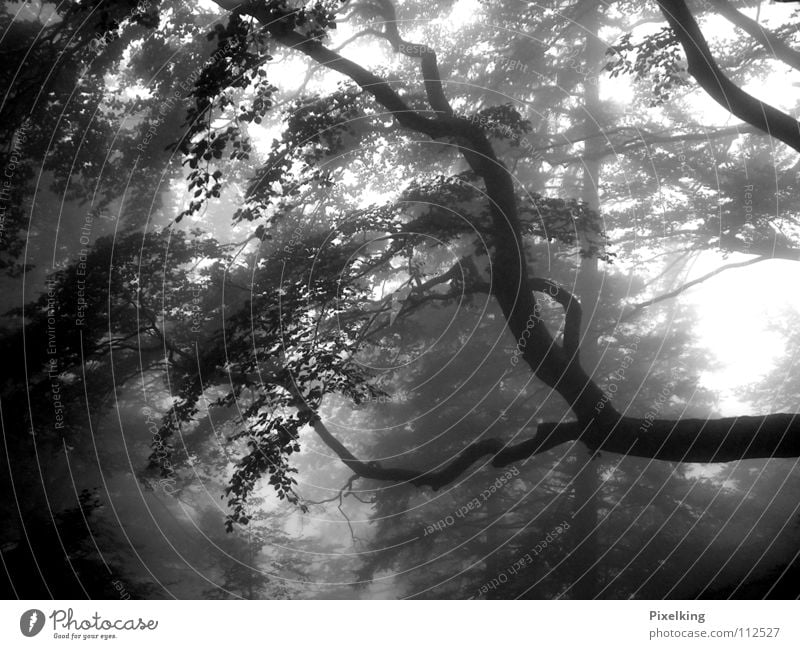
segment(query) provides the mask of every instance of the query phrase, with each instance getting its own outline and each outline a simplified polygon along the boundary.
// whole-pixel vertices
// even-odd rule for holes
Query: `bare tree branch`
[[[631,306],[629,312],[622,317],[623,321],[629,319],[645,308],[666,300],[673,298],[691,288],[706,281],[711,278],[731,269],[749,266],[770,259],[770,257],[760,256],[755,258],[740,262],[732,263],[724,265],[700,277],[685,283],[678,287],[668,292],[650,299]]]
[[[626,153],[659,144],[663,144],[704,141],[709,142],[718,139],[745,134],[762,133],[761,129],[749,124],[741,124],[730,127],[709,131],[703,126],[701,132],[666,136],[644,133],[637,137],[618,144],[612,143],[605,147],[594,152],[591,158],[585,154],[580,154],[555,159],[545,158],[550,164],[559,165],[581,162],[588,159],[622,155]],[[566,143],[560,146],[568,146],[572,143]],[[596,136],[602,137],[603,133]]]

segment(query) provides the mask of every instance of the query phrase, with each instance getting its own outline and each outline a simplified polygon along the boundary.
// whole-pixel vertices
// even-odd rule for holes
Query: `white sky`
[[[759,404],[752,413],[743,411],[744,406],[735,392],[753,385],[774,369],[778,360],[786,353],[787,344],[783,335],[771,323],[785,319],[786,309],[800,314],[800,292],[792,288],[800,285],[800,262],[785,260],[770,260],[742,268],[728,270],[687,291],[677,299],[694,307],[696,318],[692,325],[692,332],[699,344],[714,356],[718,367],[699,371],[699,384],[717,393],[719,414],[723,416],[774,412],[772,403]],[[747,260],[745,255],[732,255],[724,262],[715,251],[701,254],[684,281],[699,277],[723,264]]]

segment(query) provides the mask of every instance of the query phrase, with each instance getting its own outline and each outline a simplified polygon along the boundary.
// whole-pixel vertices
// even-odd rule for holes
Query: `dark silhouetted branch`
[[[494,466],[504,466],[569,442],[582,441],[590,449],[676,462],[721,462],[755,458],[800,457],[800,416],[789,414],[702,419],[663,420],[650,413],[643,418],[622,417],[613,407],[605,394],[565,350],[574,345],[571,326],[569,343],[559,347],[539,316],[534,292],[549,284],[533,281],[528,276],[513,179],[497,156],[483,131],[469,120],[441,114],[432,119],[409,108],[388,82],[313,40],[293,31],[269,14],[265,4],[248,3],[239,10],[256,18],[282,44],[304,54],[325,67],[348,76],[394,116],[400,125],[432,138],[449,137],[464,143],[461,150],[471,168],[485,183],[493,226],[494,244],[492,289],[514,338],[528,341],[519,351],[538,378],[561,394],[579,421],[538,424],[534,436],[514,445],[498,439],[484,439],[468,445],[445,465],[425,472],[361,461],[328,430],[314,410],[309,422],[321,439],[356,475],[364,478],[410,483],[437,489],[452,482],[477,461],[487,455]],[[713,98],[744,120],[800,150],[800,134],[795,120],[743,92],[720,72],[697,25],[683,1],[659,0],[659,4],[686,49],[691,73]],[[568,318],[576,303],[558,289]],[[433,109],[446,114],[439,98],[427,88]]]
[[[492,220],[495,249],[493,264],[492,294],[497,299],[512,335],[519,340],[525,335],[526,345],[521,349],[522,357],[540,379],[560,393],[582,422],[591,422],[596,416],[611,422],[619,416],[612,406],[607,407],[598,415],[593,407],[604,395],[599,387],[560,345],[556,345],[544,322],[539,318],[536,300],[528,278],[527,264],[517,206],[514,182],[506,167],[497,157],[493,148],[480,126],[469,119],[448,115],[436,94],[427,87],[430,102],[438,116],[431,119],[411,109],[386,81],[354,62],[343,58],[317,41],[297,33],[270,14],[265,5],[258,3],[247,3],[239,10],[257,19],[279,43],[305,54],[313,60],[350,78],[393,115],[400,125],[435,139],[445,137],[453,139],[472,170],[484,180]]]
[[[781,413],[761,416],[744,416],[715,419],[682,419],[678,420],[623,418],[610,431],[596,430],[582,440],[597,450],[666,461],[710,463],[735,461],[748,459],[793,458],[800,457],[800,414]]]
[[[488,456],[491,466],[502,467],[523,460],[566,443],[581,441],[595,451],[673,462],[719,463],[749,459],[800,458],[800,415],[780,413],[761,416],[745,416],[714,419],[654,419],[650,414],[642,418],[623,417],[608,428],[603,425],[584,427],[577,422],[540,423],[534,437],[513,445],[493,437],[470,444],[441,468],[425,471],[383,466],[377,462],[365,462],[356,458],[317,418],[311,423],[318,436],[356,475],[368,479],[425,486],[438,490],[454,481],[480,459]]]
[[[580,331],[582,316],[582,309],[578,300],[569,292],[548,279],[538,278],[531,278],[530,282],[533,290],[547,295],[560,304],[564,311],[564,323],[563,346],[565,351],[575,362],[579,362]]]
[[[800,152],[800,124],[791,116],[753,97],[734,83],[721,71],[714,58],[702,32],[684,0],[657,0],[658,5],[683,46],[687,59],[689,72],[710,97],[734,115],[782,141],[794,149]]]
[[[495,438],[481,440],[469,445],[447,464],[435,470],[421,471],[396,467],[385,467],[377,462],[359,460],[331,433],[317,416],[311,424],[317,435],[339,458],[349,469],[362,478],[402,483],[408,483],[418,486],[427,486],[437,490],[451,483],[482,457],[490,456],[492,466],[501,467],[551,449],[580,436],[581,429],[577,421],[559,424],[540,424],[534,437],[517,444],[511,444]]]
[[[800,53],[788,45],[772,32],[766,29],[757,22],[739,11],[727,0],[710,0],[716,12],[724,17],[747,34],[762,46],[768,53],[792,68],[800,70]]]

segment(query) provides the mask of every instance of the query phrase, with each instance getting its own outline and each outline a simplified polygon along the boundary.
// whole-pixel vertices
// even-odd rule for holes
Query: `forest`
[[[0,4],[0,368],[0,556],[3,599],[795,599],[800,597],[800,293],[800,148],[800,7],[797,2],[718,0],[197,0],[17,0]]]

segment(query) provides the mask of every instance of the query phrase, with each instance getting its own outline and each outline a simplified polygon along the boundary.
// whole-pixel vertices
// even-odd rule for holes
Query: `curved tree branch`
[[[443,90],[435,51],[425,45],[405,41],[400,35],[397,25],[398,22],[394,5],[391,0],[377,0],[382,14],[385,20],[384,24],[386,37],[395,51],[410,56],[421,59],[421,69],[423,76],[423,80],[429,102],[434,111],[441,115],[453,116],[453,111]]]
[[[629,312],[623,316],[622,320],[626,320],[634,316],[640,311],[645,308],[666,300],[673,298],[696,285],[700,284],[713,277],[731,269],[749,266],[769,259],[772,257],[760,256],[744,261],[727,264],[707,273],[700,277],[685,283],[675,289],[663,294],[631,306]]]
[[[484,180],[494,231],[495,251],[493,267],[492,293],[498,301],[512,335],[518,340],[527,340],[521,355],[539,379],[560,393],[581,421],[587,424],[598,418],[611,425],[620,415],[611,405],[598,413],[595,406],[605,396],[599,387],[561,346],[555,344],[552,336],[538,314],[539,310],[529,279],[513,180],[506,167],[497,157],[483,130],[473,120],[443,114],[431,119],[411,110],[386,81],[354,62],[343,58],[317,41],[290,30],[267,11],[265,5],[253,2],[242,6],[241,11],[256,18],[279,43],[305,54],[322,65],[347,76],[371,95],[405,127],[433,138],[450,137],[460,144],[460,151],[474,172]],[[437,112],[446,113],[435,94],[431,94],[429,89],[429,99]]]
[[[745,416],[714,419],[685,419],[677,420],[655,419],[649,414],[642,418],[622,417],[608,432],[596,426],[583,427],[577,421],[538,424],[536,434],[531,438],[513,445],[494,437],[470,444],[441,468],[425,471],[394,467],[383,467],[380,463],[360,461],[331,433],[317,416],[311,424],[318,436],[356,475],[368,479],[425,486],[438,490],[454,481],[481,458],[489,456],[492,467],[502,467],[523,460],[566,443],[581,441],[592,450],[673,462],[719,463],[750,459],[793,458],[800,457],[800,415],[782,413],[762,416]]]
[[[540,380],[562,394],[579,421],[538,424],[535,436],[512,446],[499,439],[484,439],[468,445],[448,463],[436,470],[424,472],[361,461],[327,429],[314,410],[310,422],[317,434],[355,474],[365,478],[403,482],[440,488],[451,482],[480,458],[489,455],[494,466],[503,466],[568,442],[581,441],[594,450],[679,462],[720,462],[752,458],[800,457],[800,415],[779,414],[756,417],[735,417],[712,420],[688,419],[675,421],[656,419],[651,412],[643,418],[622,417],[609,403],[607,397],[565,350],[575,347],[570,326],[570,342],[558,347],[539,316],[534,291],[551,286],[547,281],[529,279],[512,177],[497,156],[482,130],[466,119],[441,114],[433,120],[410,109],[386,81],[299,33],[289,30],[267,13],[264,4],[249,3],[240,10],[257,18],[279,43],[301,52],[328,68],[346,75],[370,94],[397,119],[400,125],[432,138],[451,137],[469,145],[461,150],[474,172],[483,179],[489,200],[495,238],[492,289],[512,334],[522,340],[522,333],[529,334],[522,356]],[[690,62],[690,68],[711,95],[726,107],[730,98],[742,119],[800,148],[796,121],[744,93],[720,73],[692,16],[682,1],[658,0],[670,23],[682,37]],[[575,300],[560,288],[557,294],[569,320],[574,323]],[[428,92],[434,111],[440,101]]]
[[[533,290],[547,295],[560,304],[564,311],[564,323],[563,346],[564,350],[575,362],[579,362],[580,331],[582,316],[582,308],[578,300],[568,291],[550,280],[541,278],[531,278],[530,283]]]
[[[243,13],[252,16],[281,44],[304,54],[324,67],[347,76],[363,89],[373,95],[382,106],[391,112],[402,126],[435,138],[452,135],[452,125],[445,125],[436,120],[424,116],[410,108],[392,88],[387,81],[311,38],[292,30],[287,30],[284,24],[271,15],[265,5],[257,2],[247,2],[238,9]]]
[[[684,0],[656,0],[669,24],[682,44],[687,57],[688,71],[708,95],[727,110],[744,121],[755,126],[785,143],[800,152],[800,123],[789,115],[753,97],[731,81],[721,70],[714,59],[704,35]]]
[[[768,53],[792,68],[800,70],[800,53],[788,45],[775,34],[735,8],[728,0],[710,0],[716,12],[746,33],[763,47]]]
[[[357,475],[363,478],[385,481],[409,483],[419,487],[427,486],[437,490],[451,483],[477,461],[483,457],[490,456],[492,466],[501,467],[551,449],[564,443],[576,439],[580,436],[581,428],[577,422],[540,424],[534,437],[519,443],[510,445],[502,440],[494,438],[481,440],[467,446],[449,462],[437,470],[421,471],[396,467],[384,467],[379,462],[363,461],[357,458],[332,434],[316,414],[310,425],[318,436],[340,459],[345,465]]]

